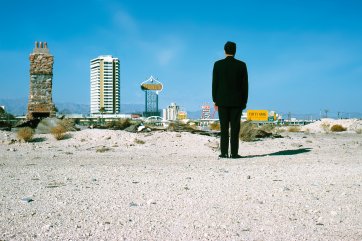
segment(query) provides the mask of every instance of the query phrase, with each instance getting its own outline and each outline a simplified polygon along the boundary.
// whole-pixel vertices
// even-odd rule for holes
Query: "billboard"
[[[268,121],[268,111],[266,110],[247,110],[247,120],[250,121]]]

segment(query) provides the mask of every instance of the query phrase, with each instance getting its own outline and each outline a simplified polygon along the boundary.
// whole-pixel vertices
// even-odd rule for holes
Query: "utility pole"
[[[325,114],[325,118],[328,118],[328,114],[329,110],[326,109],[324,110]]]

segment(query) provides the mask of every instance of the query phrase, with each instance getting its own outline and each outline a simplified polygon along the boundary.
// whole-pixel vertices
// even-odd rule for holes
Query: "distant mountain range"
[[[25,115],[27,110],[27,102],[28,100],[24,98],[20,98],[22,99],[0,99],[0,106],[4,106],[5,107],[5,111],[9,113],[17,116],[18,115]]]
[[[20,98],[18,99],[0,99],[0,106],[5,106],[6,112],[10,113],[16,116],[26,115],[27,111],[28,98]],[[56,108],[57,108],[59,113],[66,114],[76,114],[89,115],[90,111],[90,106],[86,104],[68,103],[55,103]],[[142,113],[145,108],[143,104],[121,104],[121,113]],[[201,111],[188,111],[188,118],[194,119],[198,119],[201,115]]]
[[[26,115],[27,111],[28,98],[19,98],[17,99],[0,99],[0,106],[5,106],[5,111],[13,115],[18,116]],[[76,114],[89,115],[90,111],[90,105],[86,104],[68,103],[55,103],[56,108],[57,108],[59,113],[66,114]],[[121,104],[121,114],[142,113],[144,110],[144,104]],[[329,112],[328,117],[335,118],[362,118],[362,113],[358,113],[356,112],[352,113],[341,112],[338,117],[337,113]],[[321,117],[319,113],[307,114],[298,114],[292,113],[290,116],[299,119],[318,119]],[[196,111],[187,111],[188,117],[190,119],[199,119],[201,116],[201,109]],[[286,120],[288,117],[288,113],[280,113]],[[214,118],[219,118],[216,111]]]

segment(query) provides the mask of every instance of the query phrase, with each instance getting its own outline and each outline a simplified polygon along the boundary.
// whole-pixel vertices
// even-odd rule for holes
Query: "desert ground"
[[[1,209],[0,224],[0,240],[198,240],[362,240],[362,135],[350,129],[340,133],[324,133],[320,122],[302,128],[305,132],[281,132],[282,138],[270,138],[252,142],[240,142],[240,159],[218,159],[218,138],[183,132],[169,132],[131,133],[124,131],[89,129],[70,133],[66,139],[57,141],[51,134],[36,134],[32,142],[18,142],[14,132],[0,131],[0,205]]]

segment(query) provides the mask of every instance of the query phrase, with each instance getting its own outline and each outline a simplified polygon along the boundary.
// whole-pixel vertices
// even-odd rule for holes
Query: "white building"
[[[93,58],[90,62],[90,115],[101,114],[101,109],[104,114],[116,114],[120,113],[120,66],[118,58],[114,58],[110,55],[104,55],[94,59]]]
[[[163,110],[163,119],[166,120],[177,120],[178,118],[178,114],[180,107],[175,104],[177,103],[171,103],[171,105],[167,108]]]

